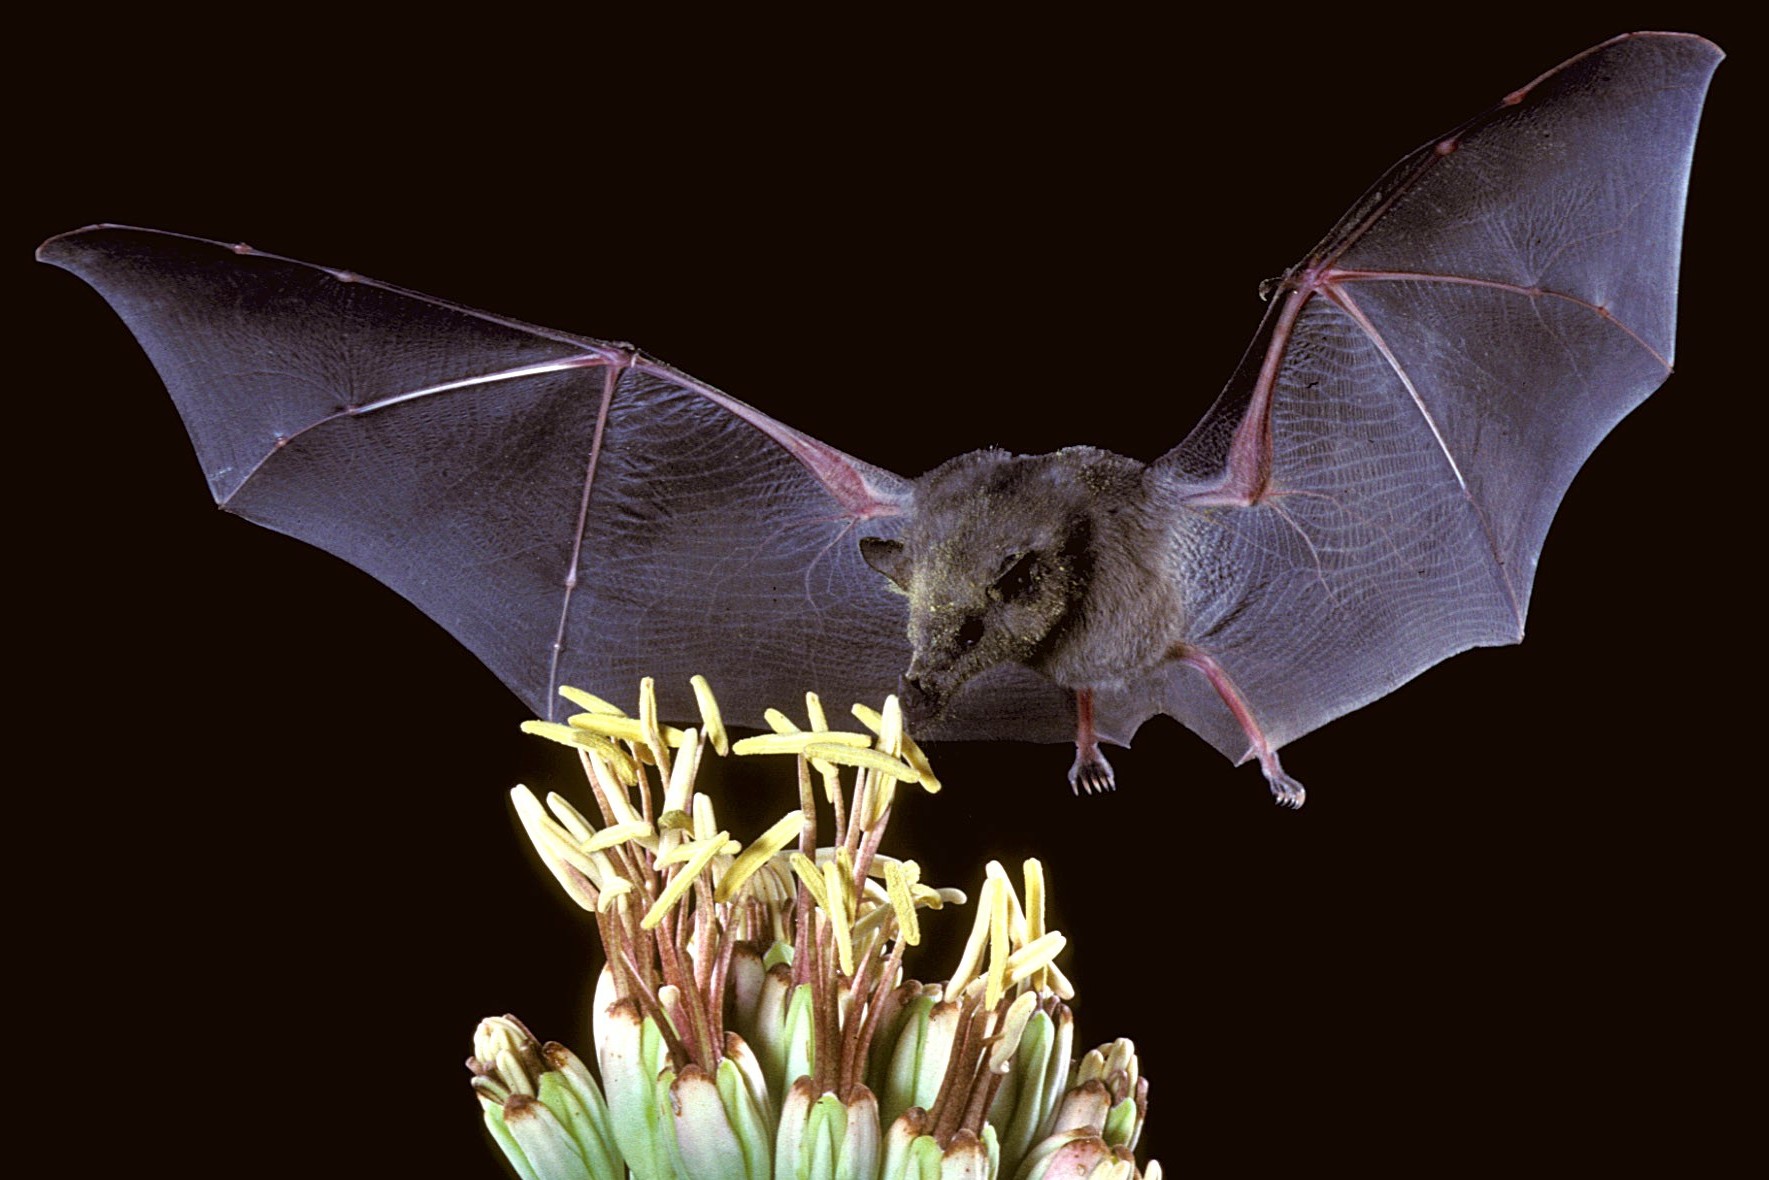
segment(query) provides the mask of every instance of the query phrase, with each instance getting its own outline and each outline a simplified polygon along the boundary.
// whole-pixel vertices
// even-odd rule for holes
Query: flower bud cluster
[[[965,903],[962,892],[922,884],[918,865],[880,852],[899,784],[940,790],[927,759],[904,732],[894,697],[881,712],[854,707],[867,733],[832,730],[815,695],[808,695],[806,727],[770,711],[773,733],[729,743],[710,689],[696,677],[704,727],[680,730],[659,724],[649,680],[635,718],[587,693],[565,691],[584,710],[561,725],[531,721],[525,728],[578,750],[600,824],[556,794],[542,803],[521,786],[512,795],[525,829],[556,881],[596,921],[606,958],[593,1005],[596,1074],[563,1045],[539,1043],[513,1016],[483,1021],[468,1065],[489,1131],[522,1180],[888,1180],[1161,1177],[1158,1163],[1138,1171],[1133,1154],[1145,1117],[1147,1087],[1130,1041],[1121,1040],[1074,1058],[1070,983],[1054,962],[1065,937],[1045,928],[1043,868],[1028,859],[1018,888],[1001,864],[989,863],[970,936],[957,968],[944,983],[922,984],[904,975],[904,952],[920,941],[919,910]],[[746,844],[719,825],[711,800],[694,785],[706,752],[794,756],[801,804]]]

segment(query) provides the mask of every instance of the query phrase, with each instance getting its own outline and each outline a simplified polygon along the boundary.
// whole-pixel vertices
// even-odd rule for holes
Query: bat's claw
[[[1267,780],[1275,800],[1279,805],[1292,809],[1298,809],[1303,805],[1306,795],[1305,789],[1301,783],[1284,771],[1273,753],[1262,759],[1262,770]]]
[[[1078,746],[1076,758],[1067,776],[1073,792],[1077,794],[1084,792],[1091,794],[1115,790],[1115,776],[1110,764],[1100,752],[1097,745]]]

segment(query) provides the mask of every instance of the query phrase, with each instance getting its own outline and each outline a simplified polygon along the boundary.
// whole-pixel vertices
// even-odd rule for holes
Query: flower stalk
[[[484,1021],[468,1065],[492,1136],[523,1180],[708,1177],[750,1180],[920,1180],[924,1177],[1041,1180],[1048,1176],[1160,1177],[1158,1163],[1138,1172],[1133,1154],[1146,1111],[1147,1086],[1128,1040],[1073,1059],[1072,985],[1054,961],[1067,940],[1045,925],[1043,868],[1028,859],[1016,884],[1000,863],[988,864],[969,940],[949,980],[932,985],[905,978],[906,950],[920,942],[920,911],[965,903],[962,892],[923,884],[917,863],[882,851],[900,788],[941,789],[925,756],[904,731],[894,697],[879,711],[853,709],[865,732],[832,729],[816,695],[806,695],[805,726],[770,710],[771,732],[730,742],[706,681],[693,682],[703,725],[678,729],[659,722],[651,681],[643,683],[636,717],[589,693],[563,691],[582,710],[562,724],[530,722],[524,728],[577,751],[594,805],[583,812],[557,793],[543,801],[521,786],[511,796],[525,830],[556,882],[594,921],[606,955],[592,1017],[599,1080],[564,1046],[539,1043],[512,1017]],[[793,758],[800,805],[745,842],[719,821],[712,800],[695,786],[703,757],[729,754]]]

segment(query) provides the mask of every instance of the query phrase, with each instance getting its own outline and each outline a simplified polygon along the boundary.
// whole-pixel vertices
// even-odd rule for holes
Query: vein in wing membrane
[[[1192,638],[1228,672],[1274,748],[1380,696],[1431,665],[1468,647],[1520,639],[1538,558],[1550,521],[1577,471],[1606,433],[1665,380],[1673,355],[1677,274],[1686,188],[1697,120],[1719,49],[1695,36],[1644,33],[1618,37],[1551,70],[1483,114],[1405,157],[1354,205],[1287,280],[1228,385],[1201,423],[1157,465],[1182,482],[1205,524],[1208,555],[1189,589],[1201,605]],[[1178,668],[1101,703],[1101,714],[1130,725],[1153,709],[1172,713],[1233,758],[1246,754],[1248,739],[1201,677]],[[1254,434],[1269,389],[1270,482],[1234,444]]]
[[[1386,356],[1349,315],[1320,299],[1305,306],[1277,379],[1273,408],[1272,494],[1256,508],[1213,510],[1205,515],[1217,533],[1210,545],[1235,590],[1215,598],[1219,619],[1201,618],[1199,644],[1230,670],[1245,697],[1258,702],[1267,738],[1277,745],[1391,690],[1450,651],[1516,638],[1508,590],[1491,558],[1483,522],[1453,473],[1452,464]],[[1247,744],[1239,726],[1219,704],[1205,738],[1239,758]]]
[[[630,349],[493,316],[339,271],[181,235],[101,225],[46,242],[40,257],[78,273],[109,299],[156,364],[182,414],[215,497],[231,511],[329,550],[390,585],[452,632],[538,713],[556,713],[559,682],[625,695],[640,673],[656,674],[665,712],[684,721],[695,716],[688,675],[711,676],[734,724],[759,724],[761,709],[816,687],[838,704],[882,697],[908,662],[904,604],[858,557],[858,533],[891,536],[899,522],[855,498],[874,494],[893,504],[906,490],[898,476],[854,462],[712,391],[637,368]]]
[[[328,421],[293,437],[234,496],[228,507],[250,520],[314,542],[395,588],[470,647],[533,708],[543,702],[566,575],[571,565],[586,462],[599,408],[604,370],[597,368],[548,373],[460,389],[390,405],[371,413]]]
[[[859,526],[816,477],[764,432],[694,391],[654,373],[624,371],[608,420],[585,533],[578,589],[572,600],[560,676],[566,682],[625,684],[643,673],[657,676],[660,690],[684,694],[690,674],[705,673],[721,695],[758,717],[763,704],[789,702],[809,688],[826,694],[835,706],[883,697],[907,663],[906,606],[858,556]],[[891,535],[898,522],[888,517],[865,525],[872,535]]]

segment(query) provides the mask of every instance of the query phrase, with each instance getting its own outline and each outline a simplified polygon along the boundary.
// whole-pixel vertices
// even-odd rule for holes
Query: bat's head
[[[901,684],[901,701],[911,722],[936,718],[963,683],[994,665],[1009,661],[1039,669],[1063,641],[1078,613],[1092,577],[1097,489],[1071,451],[1039,456],[1016,456],[999,449],[962,454],[916,480],[911,511],[898,541],[867,537],[860,543],[866,561],[895,584],[910,600],[909,636],[914,656]]]

